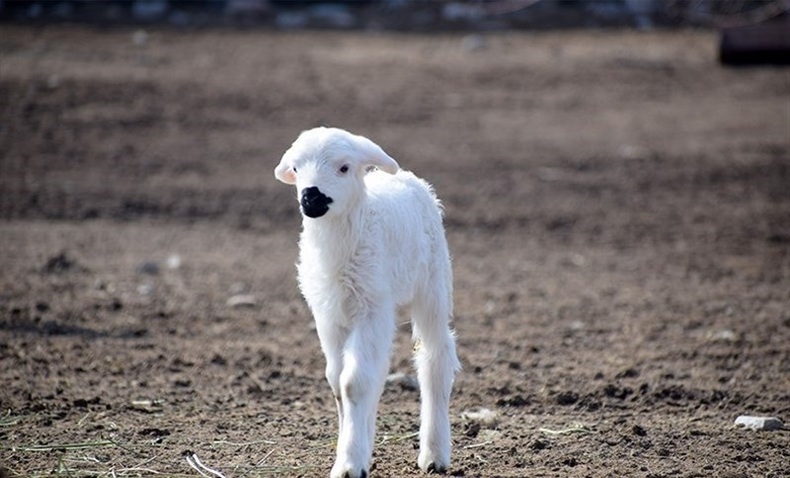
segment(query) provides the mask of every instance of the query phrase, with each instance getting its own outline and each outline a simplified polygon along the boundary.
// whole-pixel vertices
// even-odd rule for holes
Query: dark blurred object
[[[788,15],[790,0],[0,0],[0,22],[37,23],[88,23],[105,25],[256,26],[290,29],[304,28],[421,31],[469,31],[535,30],[565,28],[619,28],[630,27],[644,30],[669,27],[719,27],[727,35],[733,29],[733,51],[740,51],[740,26],[760,24],[778,16]],[[788,30],[788,24],[778,26],[777,38],[782,38],[782,29]],[[790,33],[784,33],[785,46]]]
[[[732,65],[776,64],[785,65],[790,65],[790,16],[786,13],[782,15],[757,24],[721,28],[720,34],[719,57],[722,64]]]

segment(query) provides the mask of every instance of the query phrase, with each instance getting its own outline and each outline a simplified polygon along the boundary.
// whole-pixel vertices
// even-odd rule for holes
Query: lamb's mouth
[[[324,215],[329,209],[328,205],[325,205],[321,207],[310,208],[306,208],[302,207],[302,211],[305,216],[312,218],[318,218]]]

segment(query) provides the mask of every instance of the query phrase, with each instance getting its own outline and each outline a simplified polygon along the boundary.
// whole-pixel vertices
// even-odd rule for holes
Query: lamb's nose
[[[311,218],[317,218],[322,216],[329,210],[329,204],[333,202],[332,198],[325,195],[316,187],[308,187],[302,191],[300,203],[304,214]]]

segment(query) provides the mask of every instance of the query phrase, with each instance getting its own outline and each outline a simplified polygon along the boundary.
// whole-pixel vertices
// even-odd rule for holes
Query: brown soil
[[[715,36],[708,32],[579,32],[493,35],[479,38],[351,33],[190,32],[1,27],[0,32],[0,363],[0,460],[10,475],[112,476],[199,475],[186,463],[186,450],[227,476],[326,476],[333,460],[335,414],[311,317],[298,292],[294,273],[299,216],[291,189],[275,181],[271,171],[298,131],[320,124],[340,126],[373,138],[405,166],[432,182],[446,205],[448,238],[454,255],[457,342],[464,369],[457,378],[452,405],[454,460],[450,475],[472,477],[781,477],[790,471],[790,432],[748,432],[732,424],[739,414],[772,415],[790,421],[790,70],[773,68],[723,69],[715,61]],[[415,468],[419,396],[415,390],[390,385],[381,399],[373,476],[421,476]],[[408,325],[403,324],[391,370],[411,374]],[[461,415],[480,406],[496,412],[498,423],[480,426]],[[254,295],[255,305],[231,308],[226,300],[241,293]]]

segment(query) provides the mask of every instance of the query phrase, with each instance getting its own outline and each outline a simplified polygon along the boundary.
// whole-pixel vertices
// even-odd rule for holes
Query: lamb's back
[[[433,267],[444,266],[447,257],[436,257],[436,255],[447,256],[446,245],[443,231],[441,207],[430,185],[410,172],[402,170],[394,175],[376,171],[366,175],[366,186],[373,216],[371,225],[376,231],[369,235],[377,241],[370,245],[382,259],[382,263],[388,270],[389,282],[396,285],[395,297],[397,303],[408,301],[417,282],[428,274]]]

